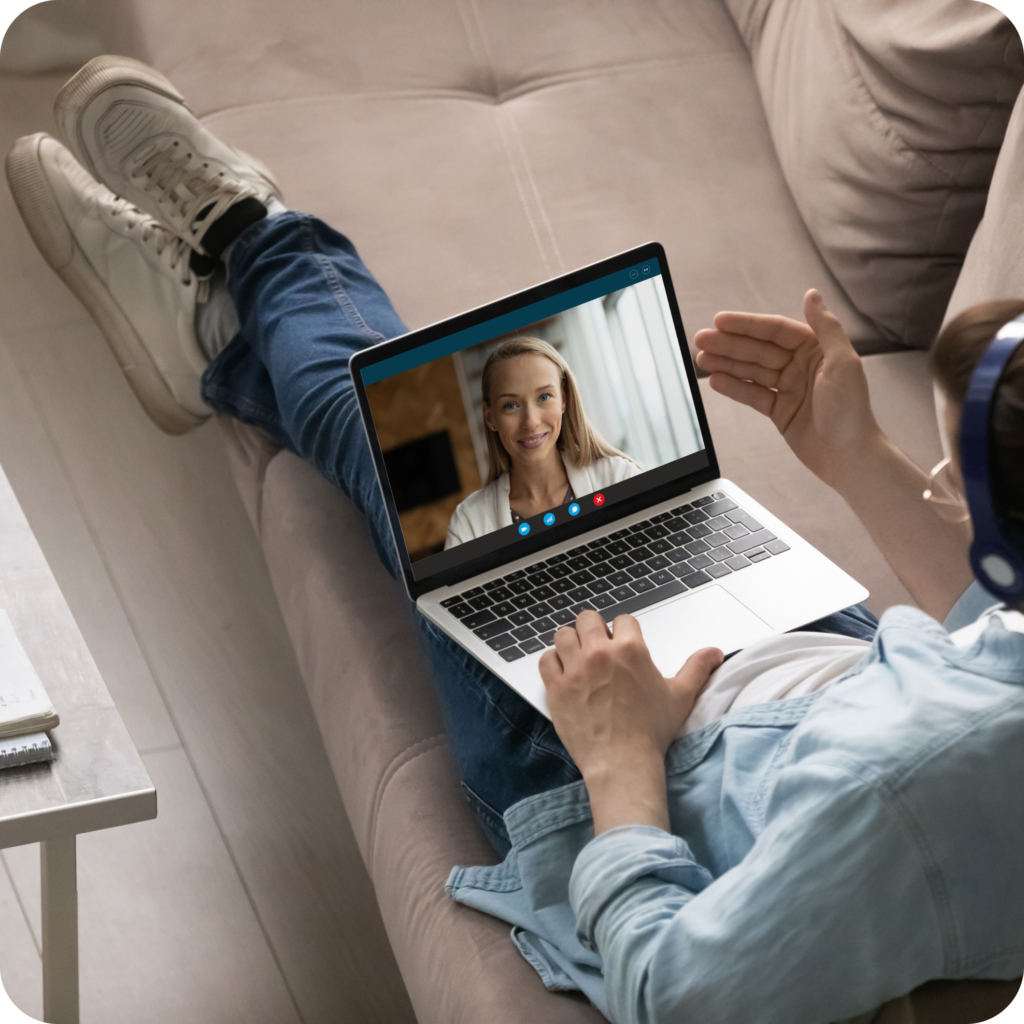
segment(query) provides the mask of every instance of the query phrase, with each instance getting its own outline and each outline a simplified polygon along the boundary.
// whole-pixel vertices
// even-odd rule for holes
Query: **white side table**
[[[60,716],[61,725],[51,733],[57,755],[53,763],[0,770],[0,849],[41,842],[43,1019],[51,1024],[79,1024],[76,835],[156,817],[156,792],[2,469],[0,469],[0,608],[7,611],[16,632]]]

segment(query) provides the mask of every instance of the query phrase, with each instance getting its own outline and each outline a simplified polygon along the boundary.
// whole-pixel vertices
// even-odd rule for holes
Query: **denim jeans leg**
[[[380,557],[393,576],[398,574],[398,560],[348,367],[353,352],[406,332],[389,299],[359,258],[350,241],[313,217],[289,212],[254,225],[239,240],[230,256],[229,287],[239,315],[240,333],[209,367],[203,381],[204,397],[214,408],[268,431],[281,444],[315,466],[350,497],[367,518]],[[516,801],[581,777],[548,720],[435,626],[419,616],[425,650],[432,666],[444,720],[467,796],[496,849],[504,855],[509,846],[501,816]]]

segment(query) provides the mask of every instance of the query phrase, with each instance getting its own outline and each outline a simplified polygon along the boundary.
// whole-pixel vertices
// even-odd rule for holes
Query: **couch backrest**
[[[923,348],[931,345],[983,209],[990,181],[1013,105],[1024,77],[1021,40],[1011,23],[990,5],[969,0],[725,0],[749,48],[775,146],[794,199],[824,259],[855,306],[892,342]]]

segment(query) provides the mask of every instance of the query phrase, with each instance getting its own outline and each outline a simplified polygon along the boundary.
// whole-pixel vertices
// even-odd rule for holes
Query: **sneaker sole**
[[[51,190],[39,156],[40,143],[46,136],[41,133],[18,140],[7,155],[5,169],[10,189],[26,227],[43,257],[87,310],[108,342],[127,381],[149,418],[165,433],[181,435],[203,423],[207,417],[197,416],[181,406],[175,399],[146,348],[77,243]]]
[[[192,113],[183,96],[164,75],[136,59],[114,55],[105,55],[94,58],[85,65],[62,87],[54,102],[54,115],[60,140],[68,147],[79,162],[97,180],[103,179],[89,157],[80,134],[81,115],[87,103],[104,89],[120,85],[136,85],[153,90],[165,97],[179,102]],[[278,200],[283,202],[283,193],[277,180],[263,162],[235,147],[229,146],[243,161],[248,163],[271,187]]]

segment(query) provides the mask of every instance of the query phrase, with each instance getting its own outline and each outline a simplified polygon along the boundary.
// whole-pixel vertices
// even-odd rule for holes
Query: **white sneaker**
[[[195,331],[196,305],[208,287],[190,269],[191,248],[156,221],[93,180],[61,143],[44,133],[20,138],[8,153],[5,166],[9,186],[22,217],[40,252],[89,312],[104,335],[128,381],[149,417],[166,433],[181,434],[203,422],[212,412],[200,398],[200,380],[208,362],[198,343]]]
[[[200,124],[170,81],[153,68],[127,57],[101,56],[90,61],[67,82],[56,98],[54,113],[60,137],[90,174],[118,195],[159,220],[199,252],[219,258],[222,245],[203,246],[208,230],[226,211],[247,198],[265,205],[272,195],[281,198],[280,190],[267,169],[258,161],[227,146]]]

